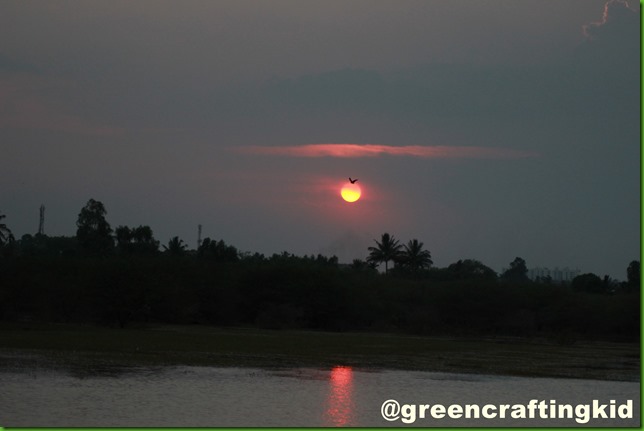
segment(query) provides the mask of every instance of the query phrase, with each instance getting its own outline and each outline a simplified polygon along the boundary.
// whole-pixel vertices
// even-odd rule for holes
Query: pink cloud
[[[296,146],[245,146],[237,151],[254,155],[266,155],[296,157],[331,157],[348,158],[375,157],[383,155],[420,157],[425,158],[467,158],[490,159],[511,159],[531,157],[536,157],[538,153],[505,148],[462,146],[423,146],[419,145],[403,146],[360,144],[311,144]]]

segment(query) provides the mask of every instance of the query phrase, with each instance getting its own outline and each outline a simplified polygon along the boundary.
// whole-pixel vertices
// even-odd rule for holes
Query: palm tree
[[[368,247],[369,255],[366,262],[378,264],[384,262],[385,264],[385,273],[388,273],[388,262],[392,260],[395,261],[401,255],[401,246],[395,238],[387,233],[383,233],[380,243],[376,240],[377,247]]]
[[[404,247],[400,260],[405,266],[413,270],[417,270],[429,268],[433,263],[431,257],[431,253],[427,250],[423,250],[423,243],[418,241],[416,238],[408,242]]]
[[[169,240],[168,246],[163,245],[164,251],[171,255],[178,256],[183,255],[187,246],[177,235]]]
[[[4,223],[0,223],[0,245],[1,245],[14,239],[11,230]],[[0,214],[0,221],[5,218],[6,218],[6,215],[2,214]]]

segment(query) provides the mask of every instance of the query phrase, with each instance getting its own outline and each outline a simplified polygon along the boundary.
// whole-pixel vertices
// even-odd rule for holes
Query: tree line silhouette
[[[635,339],[639,338],[640,306],[640,262],[632,261],[626,269],[627,281],[621,283],[589,273],[577,276],[569,283],[555,283],[550,279],[528,280],[526,261],[517,256],[501,275],[473,258],[460,260],[444,268],[434,268],[431,254],[417,238],[403,244],[387,232],[367,250],[367,257],[342,266],[335,256],[299,256],[286,252],[269,256],[258,253],[243,252],[221,240],[206,238],[193,251],[176,235],[161,247],[149,226],[111,228],[106,218],[107,212],[102,202],[90,199],[78,214],[76,237],[25,234],[17,241],[0,213],[0,321],[25,321],[78,322],[120,326],[145,323],[174,323],[246,326],[277,329],[302,329],[344,331],[381,331],[426,335],[544,336],[562,342],[571,342],[578,338]],[[384,263],[384,272],[377,270]]]

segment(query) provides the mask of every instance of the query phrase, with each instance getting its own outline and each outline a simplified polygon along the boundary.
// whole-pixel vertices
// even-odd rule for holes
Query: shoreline
[[[269,368],[328,368],[340,365],[375,371],[383,369],[528,377],[565,378],[640,382],[640,347],[638,342],[581,341],[564,345],[543,339],[509,338],[433,337],[380,333],[340,333],[242,328],[226,328],[197,325],[150,325],[121,329],[72,324],[2,323],[0,329],[0,370],[46,368],[61,369],[83,374],[103,371],[145,367],[186,365],[199,366]]]

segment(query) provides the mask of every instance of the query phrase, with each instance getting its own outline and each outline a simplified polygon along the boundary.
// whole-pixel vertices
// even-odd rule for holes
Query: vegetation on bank
[[[628,282],[620,283],[591,274],[580,275],[568,284],[558,284],[549,280],[529,281],[524,260],[517,257],[500,276],[479,261],[461,260],[444,268],[432,268],[431,254],[415,239],[402,246],[392,235],[386,234],[369,249],[366,260],[355,260],[352,265],[339,265],[336,257],[314,256],[296,256],[286,252],[267,257],[260,254],[242,253],[222,240],[204,239],[197,250],[191,252],[179,238],[172,238],[161,252],[150,228],[119,226],[113,231],[106,219],[106,211],[102,203],[92,200],[79,213],[76,237],[25,236],[15,241],[6,225],[0,225],[0,321],[33,321],[87,323],[116,326],[125,326],[140,323],[193,324],[303,330],[389,332],[431,336],[457,335],[546,337],[565,345],[578,339],[638,340],[640,324],[639,261],[632,261],[627,270]],[[380,273],[374,268],[382,262],[387,266],[386,274]]]

